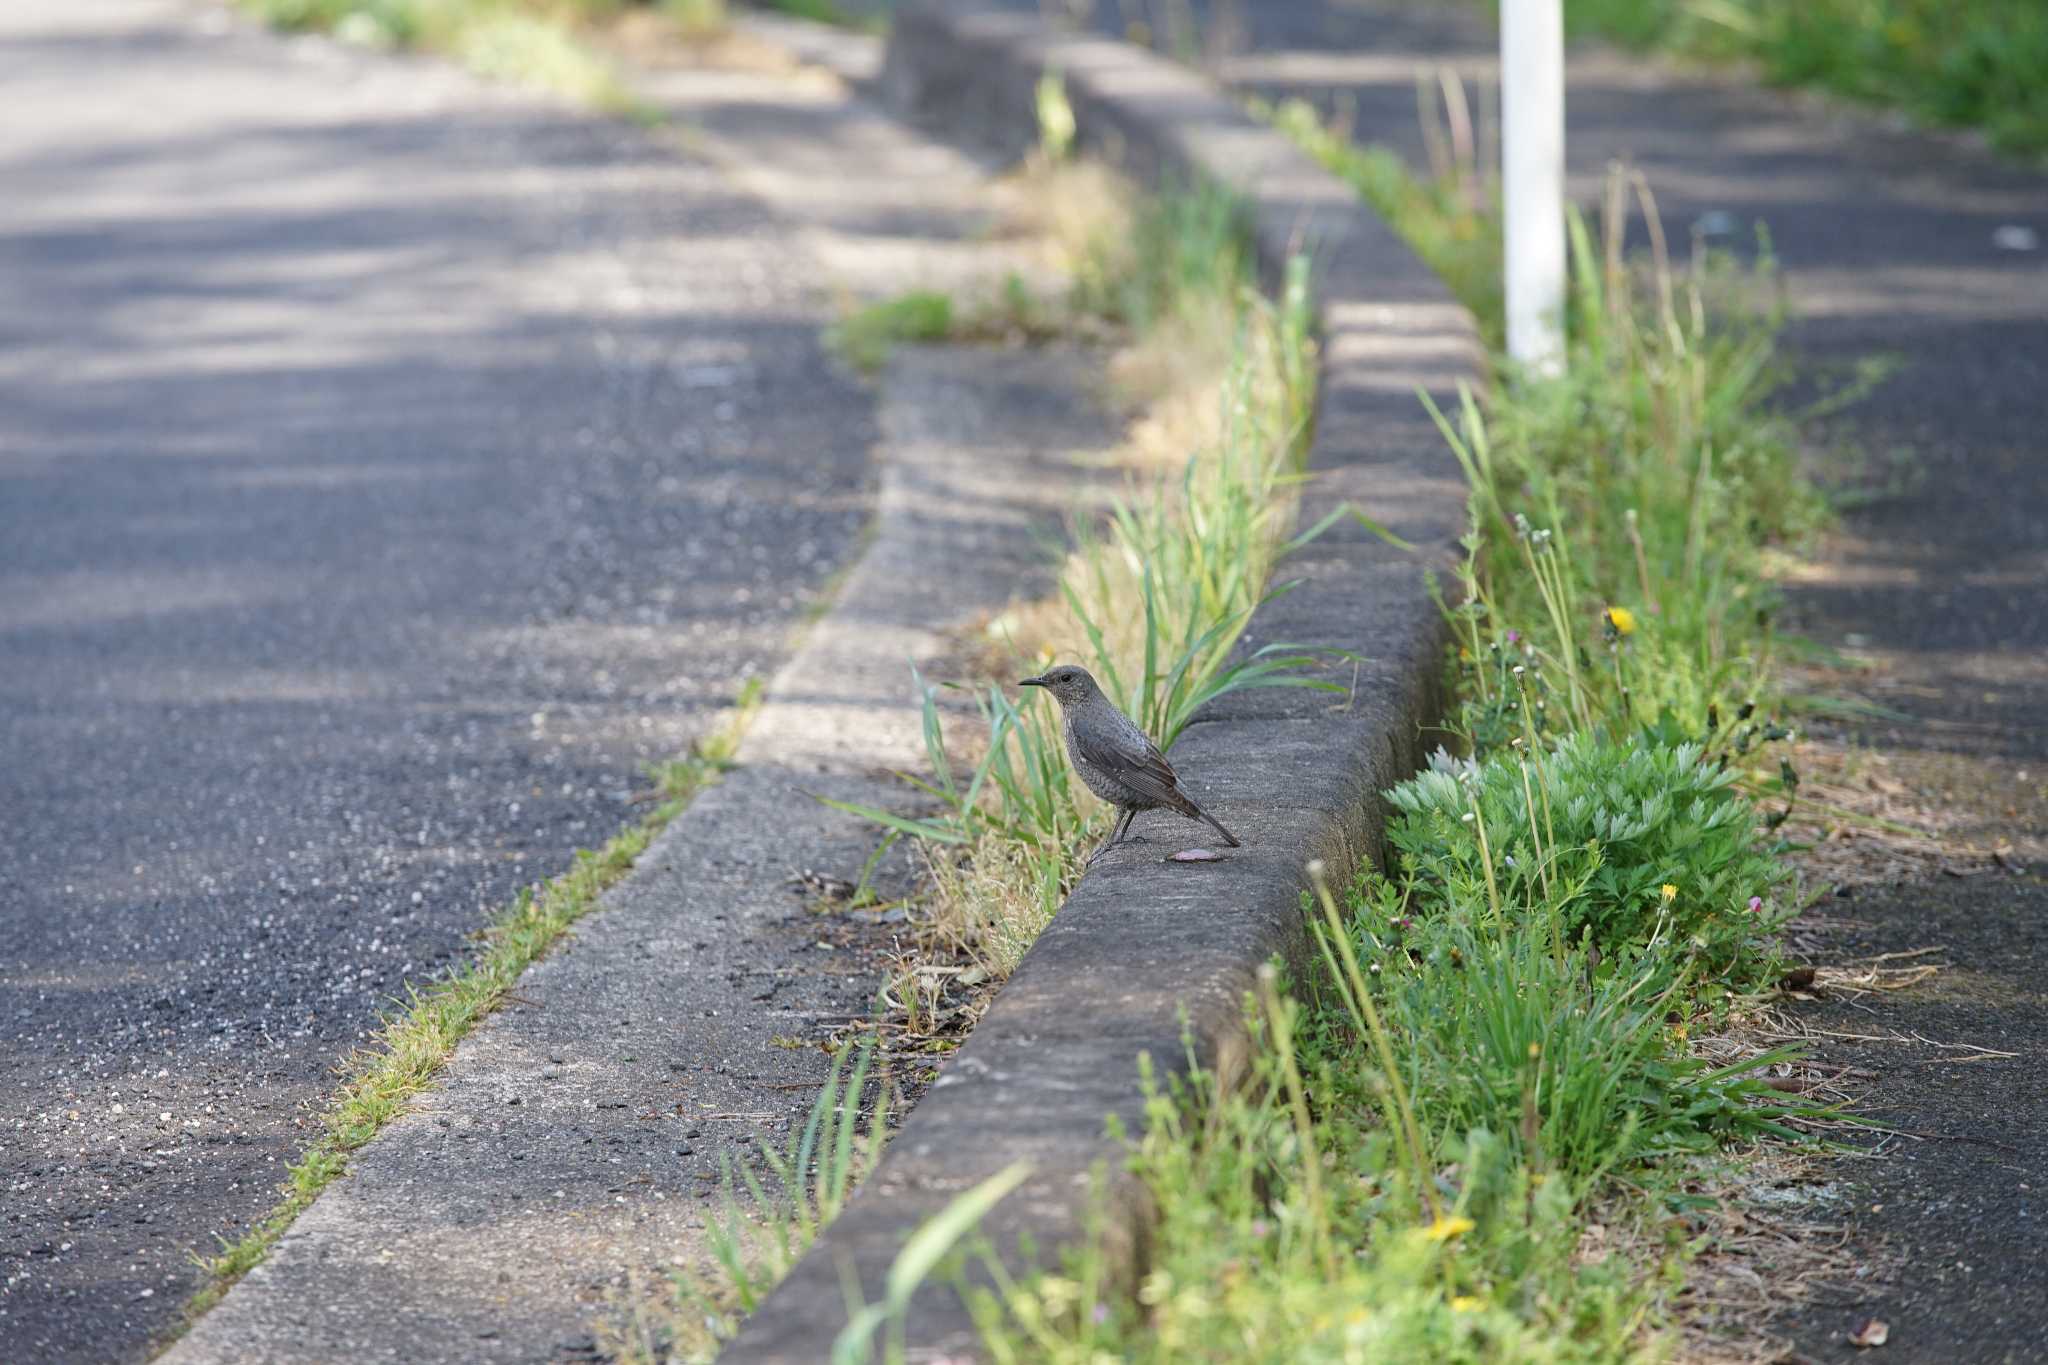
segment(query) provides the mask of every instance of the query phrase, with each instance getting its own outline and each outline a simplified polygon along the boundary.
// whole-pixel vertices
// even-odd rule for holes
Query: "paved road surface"
[[[258,34],[180,0],[14,0],[0,9],[0,204],[0,1246],[0,1360],[137,1360],[197,1282],[186,1256],[263,1211],[341,1057],[394,990],[449,963],[493,906],[630,820],[642,763],[680,750],[748,674],[766,669],[823,577],[847,557],[864,514],[869,404],[817,351],[822,291],[782,225],[708,169],[637,133],[476,85],[437,66]]]

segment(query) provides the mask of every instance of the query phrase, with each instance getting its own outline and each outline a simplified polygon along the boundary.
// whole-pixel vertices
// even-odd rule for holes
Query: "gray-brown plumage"
[[[1118,808],[1119,818],[1108,840],[1091,856],[1091,860],[1123,840],[1136,813],[1161,807],[1210,824],[1230,847],[1238,847],[1241,841],[1179,789],[1175,772],[1151,739],[1110,701],[1087,670],[1067,664],[1049,670],[1042,676],[1024,679],[1018,685],[1045,687],[1061,705],[1063,738],[1072,765],[1084,784],[1098,797]]]

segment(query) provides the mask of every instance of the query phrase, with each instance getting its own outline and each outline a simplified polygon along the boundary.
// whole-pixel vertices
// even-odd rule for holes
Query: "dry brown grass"
[[[1770,1325],[1785,1309],[1837,1292],[1867,1271],[1834,1213],[1835,1191],[1828,1167],[1805,1153],[1769,1143],[1742,1154],[1704,1177],[1691,1193],[1713,1202],[1711,1222],[1691,1253],[1684,1287],[1673,1304],[1677,1324],[1673,1358],[1695,1365],[1763,1365],[1785,1359],[1787,1343]]]
[[[1820,885],[1862,885],[1903,881],[1930,875],[1971,876],[2000,869],[2005,852],[1996,842],[1973,838],[1974,816],[1968,809],[1934,797],[1908,773],[1909,759],[1833,739],[1805,739],[1792,747],[1791,759],[1802,781],[1785,834],[1806,847],[1797,860],[1803,873]]]
[[[1688,1236],[1683,1282],[1667,1303],[1670,1358],[1692,1365],[1762,1365],[1787,1359],[1788,1344],[1776,1328],[1784,1313],[1815,1298],[1835,1295],[1873,1272],[1869,1250],[1852,1245],[1842,1215],[1846,1212],[1832,1151],[1817,1144],[1853,1131],[1851,1121],[1823,1116],[1790,1121],[1819,1141],[1810,1147],[1771,1140],[1701,1161],[1683,1191],[1700,1203]],[[1740,1013],[1718,1031],[1692,1039],[1691,1052],[1717,1066],[1735,1065],[1807,1036],[1797,1017],[1774,1004]],[[1759,1071],[1770,1087],[1819,1105],[1849,1107],[1874,1076],[1862,1069],[1797,1058],[1766,1063]],[[1656,1247],[1644,1240],[1632,1250],[1639,1264],[1654,1265]],[[1655,1230],[1638,1229],[1636,1238],[1653,1239]]]
[[[1032,882],[1024,850],[1014,841],[989,834],[961,851],[957,857],[934,857],[930,860],[931,894],[918,923],[921,944],[926,956],[938,961],[965,961],[980,967],[991,990],[1010,975],[1050,919],[1031,893]]]

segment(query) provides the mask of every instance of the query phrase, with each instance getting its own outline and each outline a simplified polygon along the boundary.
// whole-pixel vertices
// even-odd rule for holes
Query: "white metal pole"
[[[1535,372],[1554,375],[1562,366],[1564,347],[1562,327],[1566,282],[1566,250],[1564,208],[1564,74],[1561,0],[1500,0],[1501,102],[1504,212],[1505,291],[1508,349],[1512,358]]]

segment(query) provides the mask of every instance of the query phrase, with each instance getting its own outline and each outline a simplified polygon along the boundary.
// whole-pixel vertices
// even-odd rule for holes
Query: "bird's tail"
[[[1241,847],[1239,839],[1217,820],[1190,800],[1188,806],[1191,813],[1215,829],[1228,847]]]

